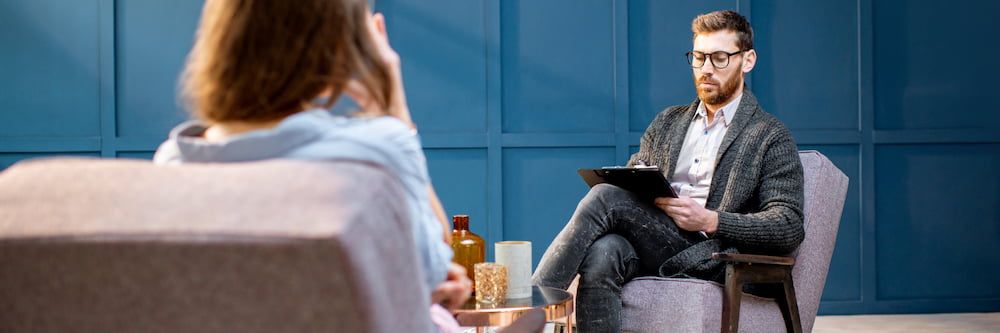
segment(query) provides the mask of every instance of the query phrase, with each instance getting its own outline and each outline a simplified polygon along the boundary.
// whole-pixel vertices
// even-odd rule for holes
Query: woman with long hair
[[[177,126],[155,154],[154,161],[163,164],[210,162],[235,162],[274,159],[320,160],[347,159],[367,161],[385,167],[402,182],[413,223],[413,234],[424,275],[418,279],[432,291],[432,302],[454,308],[469,298],[471,283],[461,267],[450,263],[452,252],[448,244],[444,212],[431,185],[422,148],[409,112],[403,89],[399,57],[389,45],[383,15],[372,14],[366,0],[208,0],[205,4],[195,43],[182,78],[182,94],[195,120]],[[328,110],[344,94],[349,95],[360,107],[349,115],[335,115]]]

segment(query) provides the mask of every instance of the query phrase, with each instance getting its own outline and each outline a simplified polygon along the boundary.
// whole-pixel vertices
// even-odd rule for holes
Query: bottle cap
[[[467,215],[454,215],[453,218],[453,225],[455,229],[462,230],[468,230],[469,216]]]

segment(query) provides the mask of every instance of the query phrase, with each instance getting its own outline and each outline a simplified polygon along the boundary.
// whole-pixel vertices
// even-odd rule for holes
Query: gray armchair
[[[398,182],[376,166],[347,161],[315,162],[265,162],[164,167],[140,161],[63,159],[34,161],[15,165],[0,175],[0,332],[434,332],[428,313],[429,291],[419,283],[420,271]]]
[[[804,168],[805,182],[804,224],[806,235],[800,247],[789,257],[717,254],[715,258],[730,262],[727,271],[727,285],[702,280],[649,277],[638,278],[625,285],[623,292],[623,330],[635,332],[757,332],[811,331],[825,283],[848,186],[848,178],[823,155],[815,151],[803,151],[799,153]],[[779,282],[791,280],[792,284],[784,284],[788,298],[775,300],[742,293],[740,283],[765,282]]]

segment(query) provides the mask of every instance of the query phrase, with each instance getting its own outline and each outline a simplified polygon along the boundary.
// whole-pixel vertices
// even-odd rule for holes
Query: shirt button
[[[699,159],[695,159],[694,161],[695,163],[699,163]]]
[[[707,129],[706,131],[705,129],[704,134],[707,135],[708,133]]]

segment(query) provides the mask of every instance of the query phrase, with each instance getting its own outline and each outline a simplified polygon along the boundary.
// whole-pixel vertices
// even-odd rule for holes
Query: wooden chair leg
[[[794,287],[791,275],[791,271],[790,267],[787,271],[786,277],[782,282],[784,289],[784,297],[778,297],[776,300],[782,313],[787,332],[798,333],[802,332],[801,324]]]
[[[722,311],[722,322],[721,333],[737,333],[738,329],[740,313],[740,307],[743,285],[739,270],[734,269],[733,265],[728,265],[726,271],[726,285],[725,283]]]

